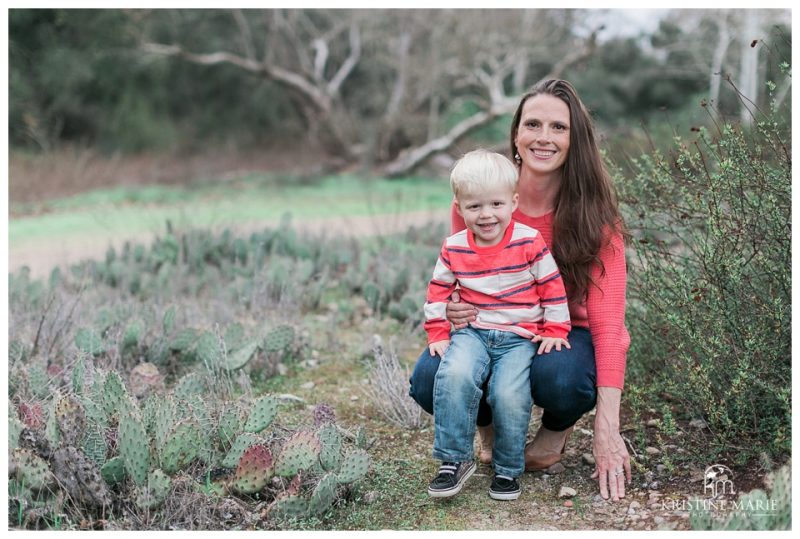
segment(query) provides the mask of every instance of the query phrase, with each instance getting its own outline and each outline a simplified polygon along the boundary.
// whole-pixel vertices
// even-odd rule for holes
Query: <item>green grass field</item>
[[[162,186],[126,187],[98,190],[62,199],[39,204],[12,204],[10,210],[13,217],[9,220],[9,243],[12,247],[24,242],[63,236],[91,235],[97,232],[125,235],[162,230],[167,219],[180,228],[203,228],[275,220],[288,213],[295,219],[394,214],[428,210],[446,210],[452,196],[446,179],[417,177],[400,180],[367,179],[349,175],[332,176],[305,182],[275,176],[251,175],[232,181],[208,183],[183,187]]]

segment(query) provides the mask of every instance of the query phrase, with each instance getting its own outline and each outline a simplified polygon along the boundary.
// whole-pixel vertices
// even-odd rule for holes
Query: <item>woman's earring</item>
[[[520,157],[519,153],[515,153],[514,158],[517,162],[521,161],[521,157]]]

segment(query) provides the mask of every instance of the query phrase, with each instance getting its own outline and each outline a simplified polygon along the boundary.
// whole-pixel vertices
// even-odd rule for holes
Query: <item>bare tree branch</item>
[[[242,42],[246,57],[250,60],[256,60],[254,41],[249,25],[240,8],[233,11],[233,16],[242,36]]]
[[[328,93],[332,96],[337,95],[342,84],[350,74],[357,64],[360,58],[361,52],[361,42],[359,29],[356,24],[352,24],[349,31],[350,43],[350,51],[349,55],[337,72],[328,85]]]

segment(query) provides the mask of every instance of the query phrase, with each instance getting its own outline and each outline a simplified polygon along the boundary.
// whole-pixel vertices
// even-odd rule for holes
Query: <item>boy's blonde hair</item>
[[[501,187],[508,188],[512,193],[516,191],[518,180],[518,171],[508,158],[500,154],[483,149],[478,149],[467,153],[456,162],[450,174],[450,183],[454,196],[478,194],[492,188]]]

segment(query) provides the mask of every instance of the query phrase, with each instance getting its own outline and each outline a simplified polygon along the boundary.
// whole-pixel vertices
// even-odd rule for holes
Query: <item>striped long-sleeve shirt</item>
[[[428,335],[428,343],[449,339],[450,325],[446,318],[446,305],[455,287],[459,284],[462,301],[472,304],[478,309],[477,321],[471,323],[472,327],[510,331],[531,339],[534,335],[565,338],[570,330],[570,321],[566,292],[557,266],[541,234],[531,227],[512,221],[499,244],[488,247],[476,246],[472,232],[467,229],[450,236],[445,240],[428,289],[425,307],[425,329]]]

